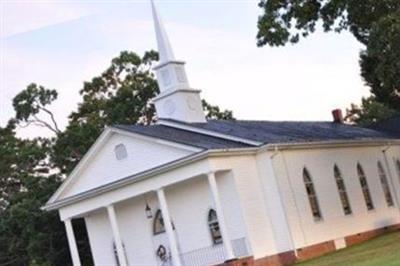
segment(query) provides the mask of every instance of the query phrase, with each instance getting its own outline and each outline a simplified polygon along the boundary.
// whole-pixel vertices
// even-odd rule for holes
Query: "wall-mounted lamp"
[[[146,202],[145,214],[146,212],[146,217],[149,219],[153,218],[153,216],[152,211],[150,207]]]

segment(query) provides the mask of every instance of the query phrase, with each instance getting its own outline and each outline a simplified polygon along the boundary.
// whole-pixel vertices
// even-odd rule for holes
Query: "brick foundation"
[[[331,252],[335,251],[336,249],[334,242],[335,241],[329,241],[325,242],[297,249],[297,257],[298,261],[302,261],[321,256]]]
[[[229,262],[224,263],[218,266],[286,266],[294,264],[296,260],[295,254],[292,250],[287,252],[282,253],[275,255],[269,256],[255,260],[253,257],[249,257],[243,258]]]
[[[374,238],[388,232],[399,231],[400,229],[400,224],[395,224],[397,225],[393,225],[382,228],[364,232],[352,235],[345,237],[346,246],[350,246],[364,242]]]
[[[302,261],[321,256],[328,253],[335,251],[336,249],[335,245],[333,240],[297,249],[297,258],[295,255],[294,251],[290,251],[283,253],[262,258],[256,259],[252,257],[241,258],[236,260],[224,263],[217,266],[282,266],[293,265],[297,261]],[[391,226],[364,232],[352,235],[345,237],[346,246],[351,246],[356,244],[361,243],[381,235],[388,232],[400,231],[400,224],[396,224]]]

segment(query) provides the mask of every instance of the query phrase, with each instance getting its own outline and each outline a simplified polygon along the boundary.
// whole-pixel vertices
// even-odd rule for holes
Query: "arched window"
[[[303,179],[308,197],[312,213],[314,220],[318,221],[322,219],[322,216],[318,202],[317,196],[312,179],[307,169],[305,167],[303,170]]]
[[[357,171],[359,179],[363,194],[366,205],[368,210],[373,210],[374,208],[373,202],[371,196],[367,179],[364,171],[361,165],[358,162],[357,167]]]
[[[213,244],[219,244],[223,242],[222,237],[220,230],[219,224],[216,211],[214,209],[210,209],[210,210],[208,213],[208,224],[212,240]]]
[[[395,163],[396,165],[397,173],[400,181],[400,161],[398,158]]]
[[[377,162],[378,172],[380,180],[383,190],[385,198],[386,201],[388,206],[393,206],[394,204],[390,190],[390,189],[386,175],[386,174],[382,165],[380,161]]]
[[[347,193],[346,188],[343,177],[340,170],[336,164],[334,166],[334,175],[337,186],[338,191],[339,193],[339,195],[345,215],[348,215],[352,213],[351,207],[349,201]]]
[[[163,233],[165,232],[165,228],[164,221],[162,215],[161,210],[157,210],[157,211],[154,218],[153,223],[153,233],[154,235]]]

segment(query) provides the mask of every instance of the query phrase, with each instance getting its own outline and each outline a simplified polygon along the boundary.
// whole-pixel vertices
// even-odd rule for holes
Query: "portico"
[[[115,256],[119,265],[141,265],[130,258],[137,256],[137,251],[131,250],[126,240],[134,236],[127,235],[126,221],[125,217],[131,203],[143,207],[132,209],[131,216],[141,216],[140,220],[147,224],[141,229],[146,230],[148,242],[154,245],[152,249],[155,257],[160,244],[166,247],[171,265],[177,266],[184,265],[204,265],[198,260],[208,253],[210,259],[214,259],[213,263],[221,263],[225,261],[234,259],[239,256],[248,255],[246,228],[238,230],[245,233],[239,238],[231,236],[232,230],[228,224],[234,217],[226,217],[227,213],[232,213],[232,210],[228,210],[226,195],[222,191],[227,190],[226,184],[234,187],[233,172],[228,169],[210,169],[210,164],[208,160],[202,160],[197,163],[198,173],[190,176],[185,176],[188,170],[183,167],[151,177],[152,182],[143,177],[139,182],[133,179],[131,184],[76,202],[72,205],[66,205],[60,209],[60,215],[65,224],[74,266],[80,266],[79,256],[71,223],[71,219],[78,217],[85,217],[90,222],[91,213],[104,213],[109,225],[113,243],[109,243],[109,253],[113,244],[115,248]],[[219,234],[222,240],[220,244],[212,244],[210,238],[210,232],[203,232],[208,230],[206,217],[205,213],[206,209],[212,209],[217,213]],[[153,220],[157,210],[161,210],[163,223],[165,229],[166,243],[153,238]],[[193,215],[193,208],[199,208],[199,217],[204,217],[192,222],[186,223]],[[194,234],[194,238],[188,240],[183,232],[203,230]],[[146,206],[150,206],[152,217],[146,217]],[[195,241],[192,245],[199,244],[196,248],[188,247],[185,243]],[[235,211],[241,213],[241,209],[236,206]],[[96,247],[92,247],[92,252],[96,252]],[[185,212],[181,212],[183,208],[188,208]],[[195,239],[197,235],[201,235],[200,239]],[[236,253],[232,245],[236,245]],[[89,231],[89,238],[93,232]],[[197,202],[202,199],[202,204]],[[114,196],[109,196],[110,192]],[[200,206],[204,206],[202,211]],[[132,234],[136,231],[132,229]]]

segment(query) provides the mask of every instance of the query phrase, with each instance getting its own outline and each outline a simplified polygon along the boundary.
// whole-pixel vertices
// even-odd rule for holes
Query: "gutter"
[[[360,140],[338,140],[328,141],[306,142],[280,143],[273,144],[273,143],[262,146],[260,148],[270,151],[274,151],[278,148],[279,150],[300,149],[314,149],[327,148],[350,147],[364,147],[393,145],[400,145],[400,140],[396,139],[364,139]]]

